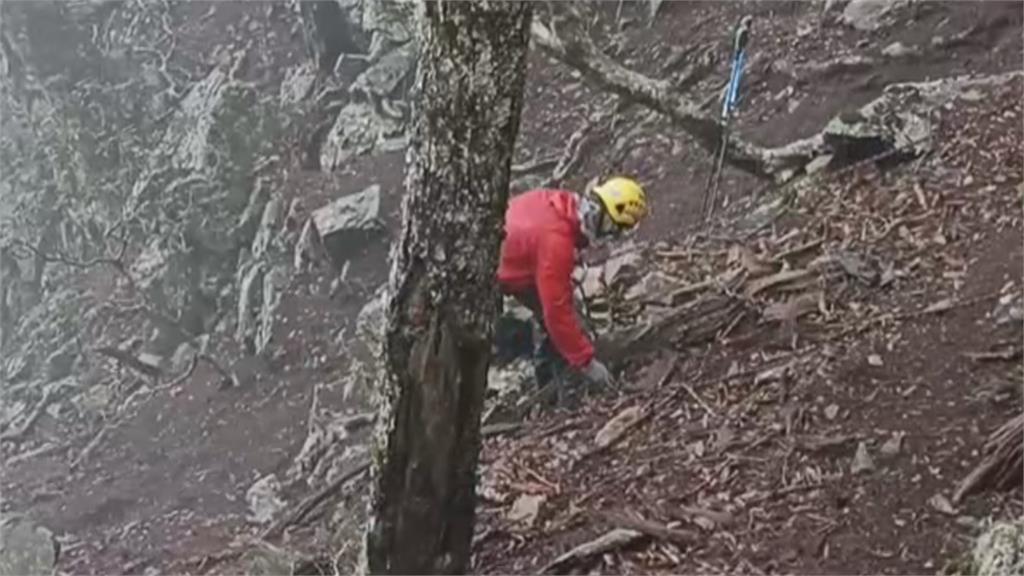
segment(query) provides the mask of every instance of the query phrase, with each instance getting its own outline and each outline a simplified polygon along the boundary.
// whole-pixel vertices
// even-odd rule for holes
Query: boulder
[[[397,92],[403,81],[410,77],[415,65],[416,53],[414,43],[408,42],[388,52],[356,78],[349,91],[364,93],[371,97],[387,97],[398,96]]]
[[[413,0],[367,0],[363,3],[362,22],[362,30],[372,35],[371,44],[371,53],[375,53],[374,49],[386,44],[403,44],[415,39],[415,12],[418,4]]]
[[[652,272],[647,274],[638,282],[630,287],[626,292],[624,296],[627,301],[659,301],[667,296],[673,288],[677,287],[674,281],[663,274],[658,272]]]
[[[278,195],[273,195],[264,207],[263,213],[252,244],[251,253],[254,258],[261,258],[267,251],[270,247],[277,232],[277,226],[282,214],[283,202],[282,198]]]
[[[36,524],[24,516],[13,515],[3,519],[0,530],[0,574],[51,574],[57,561],[58,551],[56,542],[51,531],[44,527]]]
[[[288,267],[284,265],[274,266],[264,275],[262,291],[262,305],[258,314],[258,326],[255,341],[255,354],[263,354],[269,345],[273,334],[274,318],[290,279]]]
[[[280,510],[286,506],[286,502],[279,497],[281,486],[277,478],[273,473],[262,478],[253,484],[246,493],[246,500],[249,507],[249,520],[259,524],[265,524],[270,522]]]
[[[902,58],[912,56],[919,54],[919,50],[907,46],[900,42],[893,42],[881,50],[883,55],[890,58]]]
[[[294,574],[293,570],[297,561],[295,555],[289,551],[258,540],[256,544],[242,555],[241,560],[246,569],[245,573],[254,576],[277,576]]]
[[[347,260],[373,236],[381,232],[383,228],[379,219],[380,203],[380,186],[374,185],[361,192],[342,197],[313,212],[311,217],[317,233],[328,254],[339,266]]]
[[[353,157],[376,150],[404,132],[404,123],[400,120],[384,115],[378,114],[371,102],[354,101],[347,104],[340,110],[334,123],[328,132],[320,151],[320,165],[326,170],[334,170],[343,165]]]
[[[282,106],[292,106],[298,103],[307,97],[312,90],[315,84],[317,75],[315,67],[311,63],[307,62],[298,66],[292,67],[286,72],[285,77],[281,84],[279,96]]]
[[[73,338],[66,342],[57,350],[48,356],[46,360],[45,371],[46,378],[51,381],[63,378],[71,374],[74,365],[79,355],[77,343]]]
[[[851,0],[846,6],[841,17],[844,23],[858,30],[865,31],[872,31],[881,28],[887,15],[895,9],[908,3],[910,0]]]
[[[386,318],[387,295],[386,290],[386,283],[377,289],[372,297],[363,307],[358,314],[356,322],[356,337],[368,343],[372,348],[376,348],[382,341]]]
[[[239,283],[238,308],[238,315],[236,329],[236,339],[247,346],[255,347],[255,337],[258,326],[258,303],[262,301],[261,294],[263,283],[264,267],[261,262],[254,262],[244,269]]]

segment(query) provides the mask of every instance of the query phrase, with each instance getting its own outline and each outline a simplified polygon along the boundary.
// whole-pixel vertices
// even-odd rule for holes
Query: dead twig
[[[682,547],[690,547],[699,541],[699,535],[692,531],[672,528],[657,522],[621,513],[601,512],[600,517],[617,528],[635,531],[659,540],[663,540]]]
[[[523,427],[522,423],[514,422],[508,422],[504,423],[496,423],[483,426],[480,430],[481,437],[485,438],[495,436],[501,435],[517,431]]]
[[[810,483],[791,486],[775,490],[761,495],[750,500],[745,503],[748,506],[761,503],[797,492],[819,489],[823,487],[824,483]]]
[[[1020,358],[1024,352],[1021,346],[1008,346],[1000,349],[983,352],[966,352],[962,354],[967,358],[974,361],[1010,361]]]
[[[716,412],[701,398],[696,393],[689,385],[685,383],[681,383],[680,385],[705,411],[710,417],[717,418]]]
[[[71,462],[69,466],[73,470],[88,458],[91,453],[102,441],[110,431],[118,427],[127,417],[127,408],[138,394],[144,393],[146,389],[140,389],[129,395],[117,410],[114,418],[103,426]],[[180,375],[170,382],[148,391],[151,399],[155,393],[163,390],[173,388],[184,382],[194,373],[199,361],[205,355],[195,354],[188,368]]]
[[[648,403],[643,409],[640,415],[617,431],[610,437],[606,443],[595,445],[583,453],[574,461],[573,466],[577,466],[587,459],[606,451],[626,437],[629,433],[648,420],[653,416],[656,411],[653,407],[653,403]]]
[[[44,389],[43,396],[28,417],[17,427],[0,434],[0,443],[10,441],[20,440],[31,428],[42,414],[45,409],[52,399],[53,393],[51,388],[48,387]]]
[[[366,459],[333,481],[305,499],[297,505],[293,511],[276,521],[263,531],[260,536],[263,540],[275,538],[279,535],[288,527],[301,521],[315,508],[329,497],[340,490],[344,484],[360,475],[368,470],[370,466],[370,460]]]
[[[672,517],[683,520],[691,520],[695,517],[699,517],[704,518],[720,526],[726,526],[732,523],[734,519],[730,513],[715,511],[700,507],[686,506],[679,506],[673,509],[669,507],[668,514]]]
[[[644,535],[639,531],[617,528],[595,539],[577,546],[543,567],[540,573],[563,572],[575,564],[581,564],[593,558],[629,545],[641,540]]]
[[[985,456],[975,469],[960,482],[952,498],[954,505],[960,502],[967,496],[986,489],[1005,490],[1020,486],[1024,468],[1024,414],[1020,414],[1007,422],[991,434],[985,445]]]

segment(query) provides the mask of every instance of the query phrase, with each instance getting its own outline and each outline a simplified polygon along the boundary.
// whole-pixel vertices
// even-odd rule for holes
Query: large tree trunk
[[[370,573],[463,573],[468,570],[474,514],[476,471],[480,441],[479,425],[494,326],[500,303],[494,282],[502,234],[513,148],[518,128],[526,66],[531,8],[528,2],[426,2],[419,17],[420,50],[407,165],[407,193],[403,205],[403,230],[393,252],[381,375],[378,384],[380,415],[375,443],[370,518],[366,541],[366,567]]]

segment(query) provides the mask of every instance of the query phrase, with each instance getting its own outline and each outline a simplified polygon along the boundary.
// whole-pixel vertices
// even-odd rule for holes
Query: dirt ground
[[[839,337],[839,327],[809,328],[797,350],[780,350],[771,331],[750,327],[731,342],[694,350],[664,347],[646,367],[622,378],[654,381],[671,361],[676,367],[658,388],[623,396],[590,398],[578,411],[544,413],[517,434],[488,440],[483,455],[483,480],[503,496],[483,495],[473,564],[475,573],[536,573],[560,554],[610,528],[605,512],[627,512],[664,523],[676,520],[700,537],[688,546],[650,539],[607,554],[588,567],[604,572],[932,573],[961,550],[977,518],[1022,514],[1020,495],[973,497],[950,514],[938,512],[929,500],[950,490],[975,462],[986,435],[1020,407],[1021,370],[1017,363],[979,362],[962,355],[1020,336],[1019,327],[996,327],[990,317],[995,294],[1011,280],[1019,293],[1022,275],[1021,179],[1022,111],[1019,83],[1014,91],[960,109],[941,128],[940,151],[921,168],[923,185],[958,207],[959,238],[941,251],[922,254],[918,273],[894,290],[865,293],[859,302],[887,311],[919,310],[956,291],[959,301],[979,300],[941,314],[898,320]],[[259,477],[286,469],[304,442],[313,386],[338,380],[349,362],[334,342],[339,329],[354,330],[355,314],[385,278],[389,236],[369,245],[352,262],[350,286],[332,296],[328,271],[295,278],[274,335],[284,351],[273,365],[235,365],[251,376],[239,389],[221,389],[216,374],[201,367],[180,390],[163,392],[108,434],[84,464],[72,470],[69,463],[90,438],[79,438],[63,450],[3,467],[4,499],[58,533],[63,547],[58,569],[73,574],[243,572],[235,558],[211,562],[232,543],[259,531],[246,518],[245,490]],[[780,144],[817,131],[830,116],[870,101],[889,83],[1022,69],[1022,13],[1018,2],[918,2],[893,25],[867,34],[840,25],[818,26],[819,5],[802,2],[666,2],[651,28],[644,19],[647,4],[627,5],[623,62],[656,77],[669,49],[683,43],[724,42],[740,14],[754,13],[758,26],[737,130],[761,144]],[[674,241],[694,227],[710,158],[688,138],[663,120],[653,119],[619,167],[646,183],[655,209],[638,242]],[[608,102],[566,68],[536,53],[531,58],[518,161],[558,154],[587,111]],[[291,169],[283,186],[307,207],[380,183],[389,235],[397,230],[402,182],[403,153],[359,159],[344,171],[328,174]],[[877,57],[893,42],[922,47],[923,57],[797,81],[780,70],[779,62],[818,61],[849,53]],[[625,407],[655,401],[663,408],[613,449],[572,464],[600,426]],[[239,42],[217,28],[241,15],[271,19],[258,3],[214,3],[216,17],[192,24],[183,51],[190,59],[210,48],[204,41]],[[731,366],[766,367],[799,359],[806,372],[795,371],[783,398],[749,378],[721,381]],[[249,73],[268,82],[301,53],[300,41],[283,33]],[[522,492],[545,495],[535,525],[523,529],[506,518],[511,500]],[[729,169],[721,187],[734,202],[765,191],[764,184]],[[599,146],[565,186],[578,187],[607,164],[609,151]],[[696,525],[679,511],[687,506],[728,511],[730,518],[716,526]],[[322,401],[329,408],[358,413],[367,407],[335,387],[325,386]],[[871,445],[875,471],[851,475],[848,464],[862,441]],[[885,182],[914,167],[905,164],[889,174],[866,173],[862,178],[890,194]],[[844,440],[824,450],[802,449],[801,440],[814,435]],[[879,455],[880,446],[897,433],[903,442],[896,455]],[[940,47],[932,38],[971,32],[951,47]],[[781,222],[777,234],[807,224],[796,217]],[[710,439],[730,435],[726,449],[715,450]],[[945,275],[950,259],[959,262],[959,275]],[[624,123],[639,121],[642,110],[631,110]],[[679,387],[688,384],[699,399]]]

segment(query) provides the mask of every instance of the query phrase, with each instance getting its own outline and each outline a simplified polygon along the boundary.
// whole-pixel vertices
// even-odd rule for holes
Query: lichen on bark
[[[375,441],[371,511],[363,568],[372,573],[464,573],[469,567],[481,407],[490,357],[490,341],[499,304],[494,279],[502,234],[503,211],[507,201],[510,165],[522,104],[531,11],[529,2],[430,2],[420,6],[418,25],[420,51],[417,69],[401,234],[392,251],[392,266],[388,289],[387,319],[377,389],[380,413]]]

